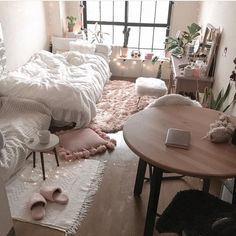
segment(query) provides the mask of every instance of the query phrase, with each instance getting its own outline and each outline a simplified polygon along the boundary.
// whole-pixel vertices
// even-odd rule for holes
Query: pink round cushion
[[[105,140],[98,135],[95,131],[89,128],[82,128],[84,129],[79,129],[71,130],[70,132],[66,132],[62,134],[59,134],[60,146],[72,152],[78,152],[84,150],[88,150],[92,148],[96,148],[100,146],[101,145],[105,145],[107,144],[107,140]]]

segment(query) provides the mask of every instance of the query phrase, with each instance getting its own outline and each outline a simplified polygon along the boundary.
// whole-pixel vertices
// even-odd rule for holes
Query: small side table
[[[56,150],[56,146],[59,144],[59,140],[58,136],[54,135],[55,134],[50,134],[50,139],[49,143],[45,144],[43,144],[39,143],[39,139],[36,135],[31,143],[29,140],[26,144],[28,148],[32,151],[28,156],[27,158],[29,158],[33,153],[33,168],[37,167],[36,166],[36,152],[40,152],[42,171],[43,175],[43,179],[44,181],[46,179],[45,175],[44,158],[43,153],[50,151],[53,151],[54,153],[57,165],[58,167],[59,165],[59,163]]]

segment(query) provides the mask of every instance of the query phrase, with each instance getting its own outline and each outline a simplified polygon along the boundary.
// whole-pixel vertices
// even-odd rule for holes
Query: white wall
[[[47,49],[49,44],[48,37],[48,32],[46,19],[44,2],[38,1],[5,1],[0,3],[0,23],[1,21],[6,50],[7,62],[7,69],[12,70],[16,68],[26,62],[32,54],[42,49]]]
[[[214,88],[214,92],[217,93],[221,89],[227,87],[231,73],[234,68],[233,60],[236,56],[236,46],[235,41],[236,35],[235,26],[235,22],[236,2],[218,1],[206,1],[202,3],[201,7],[200,22],[202,25],[206,25],[208,23],[212,24],[215,27],[220,27],[222,30],[222,35],[218,53],[216,69],[214,78],[215,78]],[[233,81],[232,84],[231,94],[231,99],[235,92],[235,87]],[[223,52],[225,47],[229,48],[226,57]],[[236,110],[235,108],[231,111],[233,115],[236,115]]]
[[[188,25],[189,25],[194,22],[197,23],[198,21],[201,2],[197,1],[174,1],[174,3],[172,6],[172,11],[170,27],[170,36],[175,36],[177,31],[180,30],[186,30]]]

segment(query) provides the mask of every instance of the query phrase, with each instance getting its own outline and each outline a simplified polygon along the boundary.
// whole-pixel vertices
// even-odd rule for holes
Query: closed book
[[[190,145],[190,143],[191,135],[189,131],[178,129],[173,128],[169,128],[167,132],[166,140],[165,142],[166,146],[171,147],[175,147],[179,148],[188,149]]]

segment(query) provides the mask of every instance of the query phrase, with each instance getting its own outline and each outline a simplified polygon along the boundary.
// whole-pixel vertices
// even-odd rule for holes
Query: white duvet
[[[71,51],[60,54],[55,54],[45,51],[40,51],[32,56],[31,60],[16,70],[11,72],[4,78],[0,78],[0,95],[7,96],[20,97],[32,99],[47,105],[51,111],[54,120],[68,122],[76,122],[77,127],[81,127],[89,123],[96,114],[96,108],[95,104],[101,95],[106,82],[110,77],[110,72],[108,63],[103,58],[99,56],[87,54],[81,54],[78,52]]]

